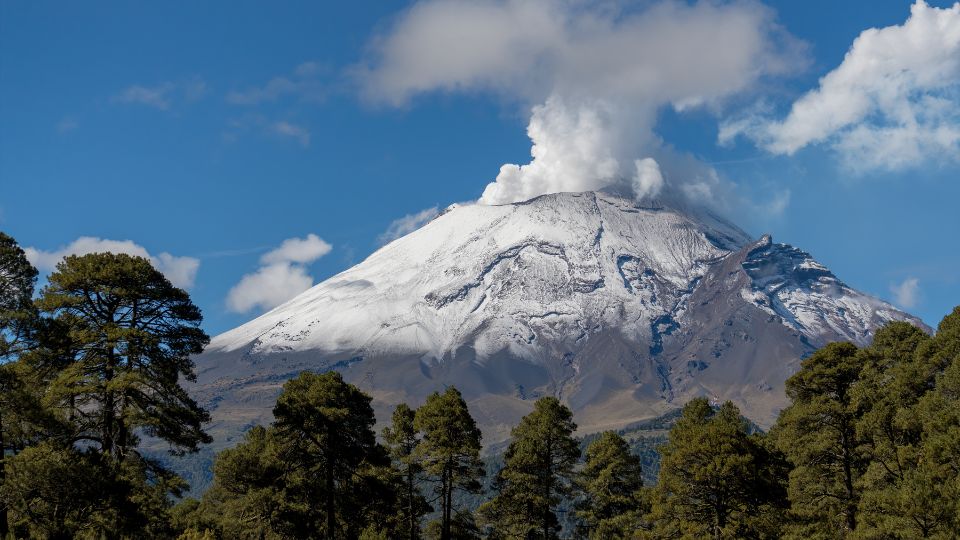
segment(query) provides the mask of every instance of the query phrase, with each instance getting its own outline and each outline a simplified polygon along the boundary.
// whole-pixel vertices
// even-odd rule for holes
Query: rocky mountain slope
[[[336,370],[374,396],[378,417],[385,421],[396,402],[418,404],[431,392],[452,384],[462,390],[489,443],[505,440],[510,429],[540,395],[557,395],[571,406],[583,433],[623,426],[659,415],[698,395],[736,402],[747,416],[762,426],[771,424],[785,401],[782,382],[797,369],[801,357],[828,341],[847,340],[863,345],[877,327],[894,318],[918,321],[883,302],[851,289],[806,253],[765,236],[755,241],[735,226],[707,212],[687,210],[659,202],[640,203],[613,195],[589,192],[545,195],[523,203],[498,206],[472,205],[453,207],[420,229],[381,248],[362,263],[319,284],[278,308],[216,338],[197,360],[198,383],[191,390],[213,413],[212,433],[220,445],[228,445],[250,424],[269,421],[272,404],[284,381],[303,370]]]

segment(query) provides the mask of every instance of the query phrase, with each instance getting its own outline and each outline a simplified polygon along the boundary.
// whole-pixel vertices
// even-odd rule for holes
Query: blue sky
[[[251,318],[277,300],[359,262],[379,246],[394,221],[452,203],[479,199],[505,163],[530,163],[531,142],[526,131],[532,109],[559,95],[566,112],[593,110],[595,93],[614,115],[637,120],[641,133],[615,138],[624,156],[657,158],[668,188],[687,185],[682,175],[715,171],[715,188],[731,194],[723,206],[729,217],[756,236],[765,232],[810,252],[851,286],[898,303],[933,326],[960,301],[960,193],[958,149],[960,73],[950,59],[950,33],[958,34],[950,2],[932,2],[913,25],[941,23],[947,45],[928,47],[898,60],[907,78],[868,84],[871,74],[837,75],[821,89],[820,78],[897,47],[905,32],[886,32],[882,43],[850,51],[863,30],[904,25],[912,15],[910,2],[779,2],[706,5],[630,3],[611,15],[610,2],[542,3],[564,20],[536,35],[529,24],[517,24],[516,32],[473,43],[456,25],[479,19],[456,11],[472,3],[440,0],[402,5],[397,2],[99,2],[91,4],[0,0],[0,228],[31,248],[34,259],[49,266],[65,250],[110,239],[118,249],[145,254],[187,286],[205,314],[207,332],[217,334]],[[739,23],[757,29],[758,43],[712,44],[713,48],[741,47],[750,64],[687,82],[685,73],[711,70],[695,66],[652,89],[593,87],[584,71],[609,62],[614,73],[678,54],[698,16],[736,30]],[[608,51],[584,21],[601,20],[637,49],[584,61],[571,49]],[[510,27],[511,18],[539,17],[500,1],[477,0],[497,31]],[[864,107],[863,113],[838,127],[830,124],[843,114],[790,113],[805,96],[821,109]],[[677,33],[639,37],[630,32],[655,16],[676,24]],[[489,40],[537,51],[536,55],[477,57]],[[228,297],[247,275],[248,284],[277,289],[270,297]],[[440,47],[443,58],[430,58],[452,27],[439,28],[452,12],[457,47]],[[529,168],[514,178],[520,187],[541,190]],[[682,156],[693,168],[670,168],[670,157]],[[613,120],[604,133],[618,135],[626,128]],[[867,92],[870,105],[857,102],[855,92]],[[704,91],[691,106],[691,87]],[[734,134],[720,145],[721,127]],[[904,103],[914,116],[903,120]],[[447,72],[436,66],[451,59]]]

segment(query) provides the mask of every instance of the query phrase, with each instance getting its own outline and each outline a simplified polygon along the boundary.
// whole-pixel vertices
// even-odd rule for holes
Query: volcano
[[[622,427],[671,411],[697,395],[735,402],[746,416],[761,426],[770,426],[785,403],[784,383],[807,354],[832,340],[866,344],[876,329],[892,319],[923,323],[888,304],[850,288],[807,253],[766,236],[756,239],[712,212],[656,201],[639,202],[610,193],[553,193],[514,205],[454,205],[425,226],[383,247],[361,263],[317,285],[262,316],[214,338],[196,362],[198,379],[190,390],[213,414],[209,430],[220,446],[230,445],[251,425],[270,422],[272,406],[284,382],[304,370],[336,370],[373,397],[378,418],[385,422],[396,403],[420,404],[429,393],[453,384],[462,392],[489,445],[502,441],[539,396],[557,396],[572,409],[582,433]]]

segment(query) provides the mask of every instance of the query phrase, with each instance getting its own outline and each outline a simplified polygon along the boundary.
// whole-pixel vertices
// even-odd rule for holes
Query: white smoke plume
[[[424,92],[488,92],[530,107],[531,162],[524,164],[506,164],[484,191],[479,202],[491,204],[514,202],[549,192],[590,190],[618,184],[643,197],[653,197],[668,189],[685,194],[687,177],[673,173],[665,164],[671,154],[654,131],[659,110],[668,105],[678,110],[719,104],[724,99],[751,89],[760,78],[787,72],[804,63],[803,46],[777,25],[772,11],[756,2],[643,3],[622,8],[605,1],[524,0],[421,0],[402,14],[374,43],[372,60],[357,71],[368,99],[400,106]]]
[[[378,236],[378,240],[381,245],[386,244],[396,239],[406,235],[418,229],[435,218],[441,213],[437,205],[412,214],[406,215],[391,222],[385,232]]]

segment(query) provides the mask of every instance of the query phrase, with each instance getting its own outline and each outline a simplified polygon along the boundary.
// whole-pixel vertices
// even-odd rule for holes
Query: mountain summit
[[[489,442],[501,441],[538,396],[553,395],[567,402],[583,432],[622,427],[678,407],[696,395],[734,401],[749,418],[769,426],[786,401],[782,382],[796,370],[802,357],[829,341],[868,342],[874,330],[891,319],[921,322],[883,302],[851,289],[806,253],[765,236],[755,241],[734,225],[707,212],[635,201],[602,192],[549,194],[518,204],[454,206],[420,229],[381,248],[363,262],[319,284],[277,308],[216,338],[197,360],[198,381],[193,391],[213,412],[212,434],[224,444],[251,423],[269,421],[272,404],[283,382],[303,370],[336,370],[372,395],[381,420],[401,400],[416,406],[432,391],[454,384],[462,391]]]

